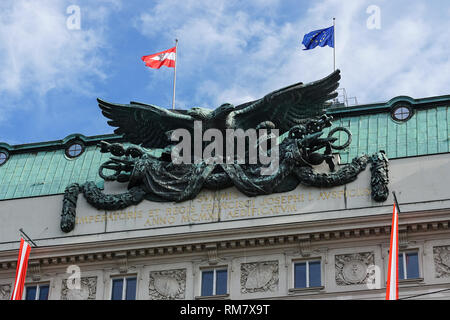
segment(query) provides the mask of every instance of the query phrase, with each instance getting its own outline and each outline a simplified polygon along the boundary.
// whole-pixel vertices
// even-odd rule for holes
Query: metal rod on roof
[[[336,34],[335,30],[336,26],[336,18],[333,17],[333,68],[335,72],[336,70],[336,41],[335,34]]]
[[[175,110],[175,100],[176,82],[176,71],[177,67],[178,53],[178,39],[175,39],[176,43],[175,56],[175,64],[174,71],[173,88],[173,95],[172,106],[172,110]]]

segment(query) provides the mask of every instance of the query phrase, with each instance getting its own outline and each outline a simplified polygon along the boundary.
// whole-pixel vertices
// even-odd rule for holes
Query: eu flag
[[[327,45],[334,48],[334,26],[331,27],[314,31],[311,32],[305,35],[302,44],[304,44],[306,48],[306,49],[303,50],[308,50],[313,49],[318,46],[323,47]]]

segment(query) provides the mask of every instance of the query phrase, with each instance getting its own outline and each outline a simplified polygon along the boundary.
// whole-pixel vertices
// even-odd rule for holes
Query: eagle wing
[[[240,105],[236,107],[236,111],[231,112],[227,120],[230,126],[235,129],[240,128],[246,130],[252,128],[256,128],[261,122],[270,121],[274,123],[276,128],[280,130],[280,134],[282,134],[301,122],[306,119],[321,115],[324,111],[324,106],[325,102],[338,96],[335,90],[339,87],[340,74],[340,70],[337,70],[322,80],[306,84],[300,83],[295,84],[268,94],[262,99]]]
[[[131,143],[140,145],[146,148],[163,148],[170,144],[166,132],[177,129],[186,129],[192,132],[193,128],[194,120],[191,116],[182,113],[169,110],[152,105],[148,105],[140,103],[132,102],[127,105],[110,103],[97,98],[97,100],[104,116],[110,119],[107,124],[118,128],[113,131],[117,134],[123,134],[126,139]]]

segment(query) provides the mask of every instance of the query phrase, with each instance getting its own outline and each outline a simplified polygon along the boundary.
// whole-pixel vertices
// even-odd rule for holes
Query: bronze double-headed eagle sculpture
[[[195,108],[188,110],[170,110],[153,105],[133,102],[127,105],[111,103],[98,99],[99,106],[111,126],[116,127],[115,133],[124,137],[125,144],[101,142],[99,151],[113,156],[99,168],[99,174],[105,181],[116,181],[128,184],[127,192],[117,195],[104,194],[93,182],[69,185],[66,189],[63,202],[61,229],[68,233],[75,227],[76,204],[78,195],[82,193],[91,205],[101,210],[119,210],[146,200],[167,202],[172,201],[179,202],[194,199],[202,189],[217,190],[234,186],[244,194],[251,197],[294,190],[300,184],[322,188],[344,185],[352,181],[371,163],[372,177],[371,181],[372,197],[375,201],[385,201],[388,196],[388,162],[383,150],[371,156],[362,154],[351,162],[336,169],[333,160],[333,151],[347,148],[351,142],[351,133],[347,128],[339,127],[332,128],[332,117],[326,114],[326,109],[332,105],[329,101],[337,97],[337,90],[341,76],[339,69],[325,78],[308,84],[298,83],[273,92],[260,99],[235,106],[227,103],[214,110]],[[214,163],[201,159],[191,163],[174,163],[170,156],[175,144],[170,137],[174,131],[182,129],[194,136],[199,122],[203,133],[212,128],[226,136],[228,130],[266,129],[269,133],[276,129],[281,137],[276,145],[278,166],[271,174],[260,174],[265,167],[263,163],[245,163],[234,161]],[[333,136],[338,130],[347,134],[347,141],[339,145],[335,144],[338,139]],[[318,173],[314,167],[325,161],[331,169],[326,173]],[[156,156],[147,149],[161,149],[161,156]],[[326,137],[322,137],[326,128],[331,128]],[[273,146],[267,152],[272,152]]]
[[[201,121],[203,125],[203,130],[214,128],[222,131],[226,129],[254,129],[262,123],[269,121],[283,134],[297,125],[305,125],[307,121],[323,114],[325,103],[338,95],[335,90],[339,87],[340,71],[338,70],[329,76],[321,80],[307,84],[298,83],[273,92],[258,100],[245,103],[237,106],[227,103],[214,110],[210,110],[202,108],[193,108],[189,110],[170,110],[151,105],[133,102],[127,105],[109,103],[98,99],[103,115],[110,119],[107,123],[116,128],[114,132],[118,134],[123,134],[125,139],[131,143],[139,145],[145,148],[165,148],[170,142],[167,138],[167,132],[182,128],[187,130],[194,134],[194,121]]]

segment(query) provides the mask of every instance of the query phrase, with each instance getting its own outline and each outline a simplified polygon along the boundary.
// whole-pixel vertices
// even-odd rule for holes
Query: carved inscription
[[[232,190],[217,193],[207,192],[201,193],[195,200],[181,204],[175,204],[171,206],[166,204],[156,204],[150,208],[144,210],[142,205],[124,210],[108,212],[101,214],[80,216],[76,216],[76,224],[80,225],[97,223],[120,224],[132,221],[137,226],[145,228],[151,228],[186,224],[214,222],[220,221],[283,215],[298,213],[300,209],[310,203],[338,200],[345,198],[364,197],[370,200],[370,190],[367,188],[357,189],[326,191],[315,191],[292,193],[287,195],[277,194],[252,198],[246,198],[237,191]]]

